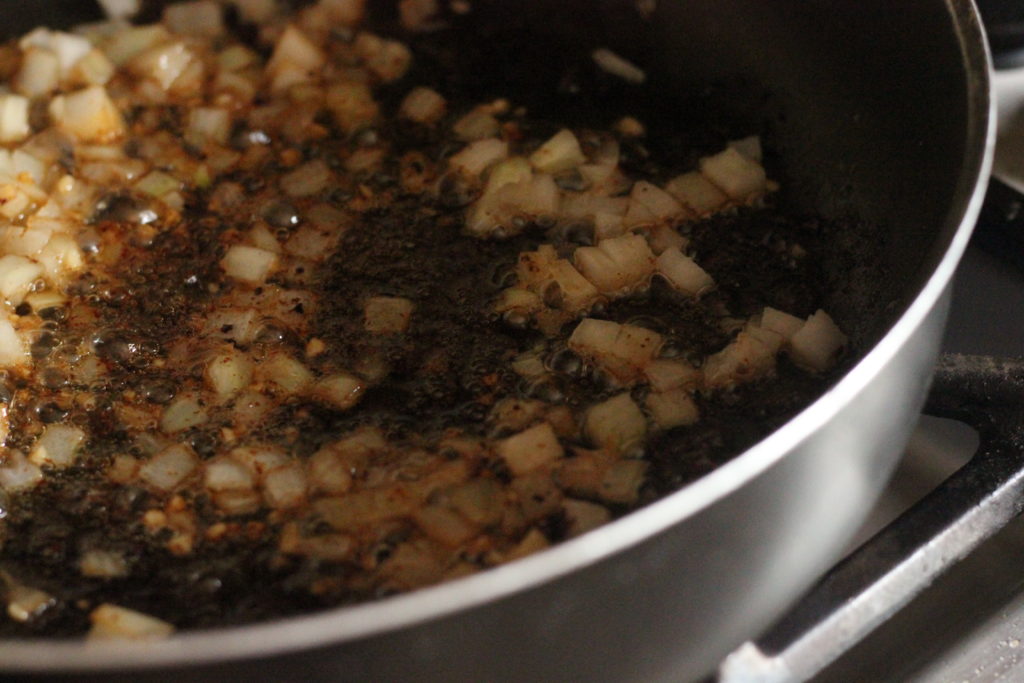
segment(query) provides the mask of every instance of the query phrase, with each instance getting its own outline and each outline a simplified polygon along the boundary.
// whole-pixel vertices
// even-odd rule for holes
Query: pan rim
[[[568,540],[538,554],[458,580],[367,603],[250,625],[193,631],[155,642],[64,642],[42,639],[0,641],[0,672],[30,672],[141,670],[172,666],[230,662],[257,655],[262,658],[353,641],[409,627],[486,604],[551,581],[641,543],[706,508],[770,469],[812,436],[864,390],[908,342],[945,293],[965,249],[981,206],[993,161],[995,137],[995,102],[992,93],[992,66],[986,40],[974,4],[945,0],[961,49],[966,76],[968,111],[965,155],[943,231],[950,236],[940,260],[905,311],[884,336],[840,381],[778,430],[699,480],[580,538]]]

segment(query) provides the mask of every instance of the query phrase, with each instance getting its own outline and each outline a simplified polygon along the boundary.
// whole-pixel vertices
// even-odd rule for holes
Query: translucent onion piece
[[[517,434],[498,443],[497,450],[513,474],[521,475],[554,462],[563,456],[563,450],[551,425],[545,422]]]
[[[111,604],[105,603],[93,610],[89,615],[92,625],[88,636],[90,640],[119,639],[159,639],[168,637],[174,632],[174,628],[171,624],[145,614]]]

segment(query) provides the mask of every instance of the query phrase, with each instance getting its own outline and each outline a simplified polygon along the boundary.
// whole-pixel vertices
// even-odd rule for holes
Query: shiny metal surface
[[[822,210],[859,206],[868,218],[892,222],[892,243],[887,251],[909,293],[903,313],[869,354],[829,392],[779,431],[710,475],[679,492],[592,533],[516,563],[441,586],[369,604],[271,624],[184,635],[154,644],[89,644],[14,641],[0,644],[0,671],[115,679],[166,679],[173,674],[195,680],[243,678],[474,680],[683,680],[707,674],[725,653],[764,627],[836,558],[886,481],[910,433],[925,394],[947,310],[948,286],[967,241],[991,161],[991,108],[985,43],[970,4],[958,2],[853,3],[781,2],[775,21],[764,21],[765,3],[710,0],[663,4],[650,38],[669,73],[682,64],[687,51],[714,44],[714,53],[685,60],[685,71],[713,77],[733,68],[776,88],[793,106],[779,134],[780,151],[803,167],[807,191]],[[875,54],[864,54],[854,35],[870,36]],[[819,79],[806,70],[816,63]]]

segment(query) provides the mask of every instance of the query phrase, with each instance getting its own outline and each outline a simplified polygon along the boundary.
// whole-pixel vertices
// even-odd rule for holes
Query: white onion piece
[[[364,305],[364,326],[367,331],[374,334],[399,334],[407,331],[414,308],[414,303],[406,298],[377,296],[368,298]]]
[[[93,549],[84,552],[79,561],[79,569],[83,576],[98,578],[117,578],[127,576],[129,572],[127,562],[122,554],[114,551]]]
[[[562,504],[566,519],[569,526],[568,532],[570,537],[574,537],[603,525],[610,521],[611,515],[607,508],[594,503],[571,499],[565,499]]]
[[[767,188],[767,180],[764,168],[760,164],[745,157],[733,148],[728,148],[722,152],[700,160],[700,171],[709,180],[733,199],[742,202],[748,202],[763,194]]]
[[[662,252],[656,262],[657,271],[678,291],[688,296],[699,297],[714,287],[714,281],[709,274],[705,271],[691,258],[683,254],[678,248],[671,247]]]
[[[597,290],[568,260],[557,258],[557,253],[551,245],[540,245],[537,251],[521,253],[517,265],[518,284],[527,288],[539,297],[556,297],[557,307],[572,313],[579,313],[589,309],[600,297]]]
[[[243,433],[258,425],[264,416],[271,410],[274,405],[270,398],[260,393],[248,391],[240,394],[235,400],[232,408],[233,420],[232,424],[234,429]]]
[[[641,445],[646,435],[647,427],[646,419],[639,407],[632,399],[627,391],[605,401],[592,406],[587,410],[584,420],[584,432],[590,442],[596,446],[614,453],[623,453]]]
[[[753,135],[740,139],[731,141],[727,143],[727,147],[734,149],[746,158],[751,160],[760,164],[763,159],[763,151],[761,141],[759,136]]]
[[[446,109],[446,101],[440,94],[430,88],[416,87],[408,93],[401,103],[399,111],[400,115],[410,120],[424,124],[434,124],[444,116]]]
[[[28,118],[29,99],[20,95],[5,94],[0,96],[0,143],[9,143],[21,141],[27,137],[31,131]]]
[[[233,245],[226,252],[220,263],[226,274],[231,277],[251,283],[256,284],[264,282],[277,265],[277,255],[265,250],[245,245]]]
[[[257,376],[264,381],[273,383],[288,393],[293,394],[301,391],[313,382],[312,373],[301,363],[282,352],[273,352],[257,367]]]
[[[339,373],[325,377],[317,381],[312,390],[312,395],[340,410],[347,410],[357,403],[365,390],[365,386],[363,382],[356,378],[343,373]]]
[[[646,79],[646,73],[634,64],[607,48],[598,48],[593,51],[591,56],[594,61],[601,69],[630,83],[636,85],[642,84]]]
[[[299,227],[284,245],[284,251],[295,256],[316,261],[323,260],[333,253],[340,237],[340,232],[336,229],[325,229],[306,224]]]
[[[769,307],[765,307],[761,316],[760,323],[761,327],[774,332],[782,337],[787,344],[792,338],[804,325],[804,321],[797,317],[776,309]]]
[[[24,52],[20,68],[13,81],[12,85],[17,92],[28,97],[33,98],[48,94],[58,88],[60,80],[60,64],[57,55],[47,49],[32,47]]]
[[[177,398],[168,405],[161,417],[160,426],[162,431],[168,434],[175,433],[206,422],[208,416],[204,408],[197,398],[191,395],[184,395]]]
[[[281,189],[290,197],[308,197],[318,194],[330,184],[332,177],[331,171],[323,160],[317,159],[306,163],[285,175],[280,180]]]
[[[379,108],[368,85],[364,83],[352,82],[339,82],[331,85],[326,91],[326,104],[339,127],[344,133],[352,133],[372,123],[377,117],[379,113]]]
[[[417,510],[412,516],[413,522],[430,538],[449,547],[458,547],[478,534],[479,529],[453,511],[437,505],[428,505]]]
[[[543,533],[532,527],[519,543],[505,555],[505,560],[510,561],[522,558],[549,547],[550,543]]]
[[[631,234],[603,240],[595,247],[581,247],[575,250],[574,257],[576,266],[586,279],[595,285],[602,294],[618,295],[646,286],[655,269],[655,258],[644,238],[639,235]]]
[[[5,458],[0,463],[0,488],[9,493],[16,493],[33,488],[42,481],[43,475],[41,469],[30,461],[21,453],[17,451],[8,451]]]
[[[227,490],[212,494],[213,501],[224,514],[231,515],[246,515],[257,511],[262,503],[261,494],[255,490]]]
[[[520,156],[515,156],[504,160],[494,166],[488,178],[484,191],[485,196],[494,194],[504,186],[529,182],[533,176],[533,172],[528,160]]]
[[[505,461],[510,471],[517,476],[525,474],[539,468],[552,464],[563,456],[563,450],[551,425],[544,422],[497,443],[497,452]]]
[[[232,459],[244,465],[260,477],[272,470],[287,464],[287,458],[283,451],[275,447],[258,445],[260,446],[248,446],[235,448],[229,454]]]
[[[71,73],[71,80],[88,85],[102,86],[106,85],[116,72],[116,67],[100,49],[93,49],[76,64]]]
[[[581,194],[566,194],[563,198],[561,206],[561,213],[569,218],[584,219],[595,219],[600,215],[608,215],[617,216],[621,220],[629,208],[630,200],[626,197],[605,197],[585,193]]]
[[[227,142],[231,132],[231,116],[227,110],[214,107],[198,107],[190,110],[188,121],[188,133],[190,140],[201,144],[208,141],[223,144]]]
[[[657,354],[663,341],[661,335],[648,329],[630,325],[622,325],[609,321],[584,318],[573,332],[568,341],[569,348],[582,357],[594,363],[607,372],[618,382],[625,385],[632,384],[642,379],[647,366]]]
[[[199,464],[198,459],[193,451],[187,446],[183,444],[175,444],[162,451],[141,465],[139,469],[139,478],[146,483],[155,488],[166,492],[175,488],[195,471]]]
[[[255,488],[256,483],[253,471],[249,467],[230,456],[222,456],[208,462],[205,467],[204,479],[206,488],[214,492],[218,492],[234,490],[250,490]]]
[[[121,138],[125,132],[125,126],[119,110],[110,99],[105,89],[100,86],[92,86],[72,93],[58,96],[51,101],[49,111],[54,122],[61,130],[82,142],[106,143]]]
[[[499,313],[504,313],[510,311],[519,311],[528,315],[540,310],[545,306],[538,295],[528,290],[515,288],[509,288],[502,291],[494,305],[494,310]]]
[[[212,358],[207,366],[205,376],[208,383],[222,400],[232,396],[248,386],[252,378],[252,363],[248,357],[234,348],[227,348]]]
[[[136,27],[119,27],[101,47],[105,53],[115,65],[122,66],[145,51],[170,38],[170,35],[162,25],[156,24]]]
[[[609,502],[623,504],[635,504],[639,497],[640,489],[644,482],[648,466],[646,461],[631,459],[617,462],[612,464],[605,473],[599,485],[598,495],[603,499]]]
[[[634,185],[630,195],[630,204],[623,221],[626,228],[631,228],[652,223],[671,220],[684,215],[687,209],[669,193],[646,181],[638,181]]]
[[[665,429],[694,424],[699,420],[699,412],[696,404],[688,392],[682,389],[673,389],[661,392],[653,392],[648,395],[646,402],[646,406],[655,424],[660,428]]]
[[[412,57],[409,48],[399,41],[384,39],[367,32],[360,32],[354,42],[354,48],[356,52],[363,60],[366,67],[383,81],[388,82],[401,78],[409,68]]]
[[[29,455],[30,461],[37,465],[48,465],[59,468],[64,468],[73,464],[77,458],[78,452],[86,436],[84,431],[76,427],[57,424],[46,425],[43,432],[37,440]]]
[[[586,161],[575,134],[570,129],[562,129],[546,142],[531,155],[529,159],[534,168],[543,173],[555,174],[572,169]]]
[[[296,507],[305,503],[307,490],[307,483],[305,471],[299,463],[293,462],[270,471],[263,477],[264,498],[268,506],[275,509],[283,509]]]
[[[689,172],[676,177],[667,184],[665,189],[678,200],[698,216],[703,216],[718,210],[728,203],[729,197],[706,178],[698,172]]]
[[[825,372],[833,366],[848,342],[848,338],[825,311],[819,310],[807,319],[804,325],[790,338],[790,356],[796,364],[814,372]]]
[[[13,305],[19,304],[30,290],[35,280],[42,275],[43,270],[38,264],[24,257],[10,254],[0,258],[0,293],[7,301]]]
[[[308,82],[314,78],[326,62],[326,57],[320,48],[295,26],[289,25],[281,35],[277,42],[273,53],[267,64],[266,71],[270,77],[273,91],[282,91],[296,84]]]
[[[57,56],[61,71],[62,77],[66,76],[75,64],[92,49],[91,43],[85,37],[58,31],[53,31],[43,28],[38,28],[22,37],[19,41],[19,47],[24,50],[34,47],[48,50]]]
[[[14,220],[28,208],[30,200],[26,193],[19,186],[12,183],[0,186],[0,214],[9,219]]]
[[[352,487],[352,477],[349,466],[339,452],[332,448],[326,447],[316,452],[309,460],[309,474],[312,488],[326,493],[336,495],[346,493]]]
[[[165,7],[163,13],[163,22],[169,30],[177,34],[210,39],[216,38],[224,32],[224,26],[221,8],[219,4],[210,0],[194,0],[190,2],[178,2]]]
[[[766,376],[774,372],[776,361],[775,357],[778,347],[764,342],[756,332],[752,334],[750,329],[743,329],[733,341],[720,351],[708,357],[702,367],[705,387],[712,389],[728,388]],[[780,344],[782,338],[777,336]]]
[[[485,191],[484,196],[472,205],[467,216],[466,226],[470,233],[479,236],[491,235],[502,227],[508,235],[520,229],[514,225],[514,219],[519,218],[538,220],[557,216],[560,202],[560,192],[552,176],[545,174],[538,174],[527,180],[505,184],[494,191]]]
[[[453,125],[452,130],[456,137],[467,142],[493,137],[500,132],[500,123],[490,111],[478,107],[466,114]]]
[[[149,80],[157,85],[164,92],[171,90],[180,79],[184,80],[195,60],[195,56],[184,42],[174,42],[156,46],[134,57],[129,64],[129,69],[138,77]]]
[[[480,176],[486,169],[508,157],[508,143],[497,138],[485,138],[476,140],[454,155],[448,160],[451,168],[461,171],[472,176]]]
[[[84,257],[80,248],[71,236],[64,234],[57,234],[51,238],[44,249],[35,257],[44,270],[46,278],[52,283],[59,284],[63,282],[68,274],[79,271],[84,265]]]
[[[644,372],[648,382],[654,391],[667,391],[680,388],[690,390],[696,389],[701,384],[701,371],[695,368],[689,363],[684,360],[656,359],[646,365]]]
[[[267,22],[277,13],[278,9],[276,0],[231,0],[244,20],[249,23],[262,24]]]
[[[7,614],[13,620],[24,623],[38,616],[56,603],[56,599],[51,595],[43,591],[26,586],[15,582],[5,575],[0,575],[6,585]]]
[[[145,640],[166,638],[174,632],[174,628],[171,624],[151,616],[113,604],[105,603],[93,610],[89,615],[92,626],[87,636],[91,640],[126,639],[141,639]]]

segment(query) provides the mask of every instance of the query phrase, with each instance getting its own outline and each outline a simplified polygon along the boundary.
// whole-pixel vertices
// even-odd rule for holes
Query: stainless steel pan
[[[993,127],[989,59],[973,5],[962,0],[860,0],[662,0],[646,20],[630,2],[476,1],[479,40],[491,40],[513,25],[544,48],[547,67],[532,58],[510,60],[503,84],[529,83],[536,96],[558,87],[549,64],[567,64],[603,43],[646,67],[662,115],[687,120],[686,95],[696,83],[750,81],[769,94],[771,139],[790,186],[813,209],[830,216],[853,215],[883,230],[882,253],[892,281],[850,285],[844,296],[895,304],[855,332],[867,349],[860,361],[820,399],[763,441],[696,483],[603,528],[519,562],[440,586],[368,604],[260,625],[181,635],[161,643],[104,645],[29,641],[0,643],[0,671],[9,674],[145,678],[325,680],[681,680],[703,676],[727,651],[765,627],[833,561],[885,483],[912,428],[925,396],[947,310],[950,278],[966,245],[990,168]],[[7,6],[6,29],[14,32],[38,23],[73,22],[83,4],[32,2]],[[764,110],[739,96],[722,110],[741,117]]]

